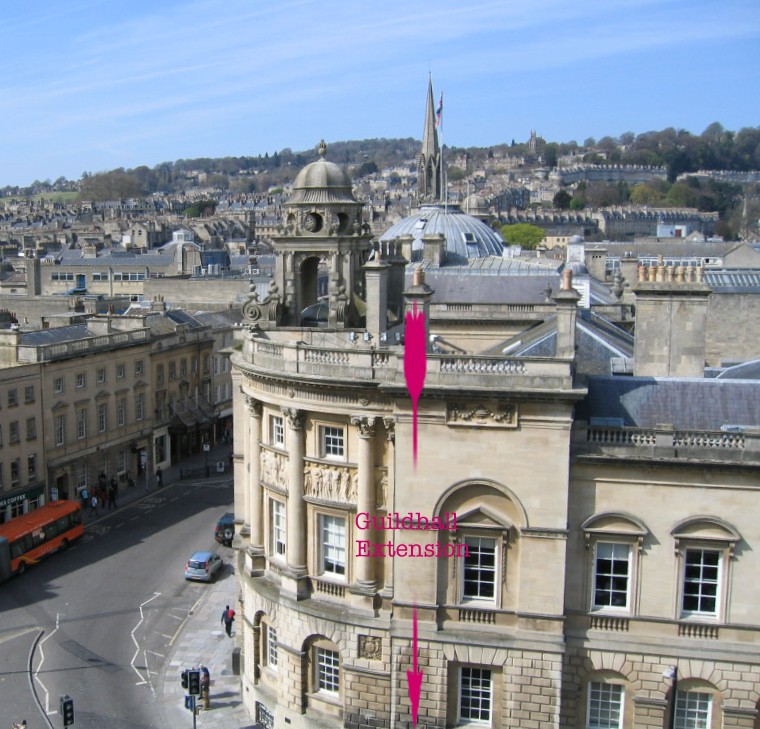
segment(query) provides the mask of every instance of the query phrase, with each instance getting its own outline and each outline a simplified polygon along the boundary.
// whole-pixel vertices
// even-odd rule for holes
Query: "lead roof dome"
[[[489,256],[503,256],[504,243],[499,233],[477,218],[467,214],[457,205],[432,204],[421,206],[416,212],[393,225],[381,235],[380,242],[388,241],[402,236],[411,235],[414,239],[412,251],[423,249],[422,237],[427,235],[443,234],[446,242],[446,256],[445,265],[464,264],[467,260]]]
[[[357,202],[353,194],[351,180],[347,172],[338,165],[325,159],[326,146],[323,140],[319,147],[320,160],[306,165],[298,174],[293,184],[293,195],[289,198],[288,203],[304,203]]]

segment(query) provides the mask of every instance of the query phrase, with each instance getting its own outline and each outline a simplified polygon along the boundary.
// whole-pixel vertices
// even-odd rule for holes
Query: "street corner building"
[[[479,245],[477,220],[448,203],[444,231],[372,239],[347,175],[321,146],[320,159],[300,171],[273,241],[277,269],[266,297],[250,296],[232,359],[235,400],[234,468],[243,658],[243,695],[247,709],[260,726],[323,727],[409,727],[413,717],[406,672],[423,671],[418,725],[426,727],[756,728],[760,681],[760,583],[757,579],[760,387],[755,380],[703,376],[710,290],[698,272],[628,282],[641,304],[636,310],[576,265],[524,284],[521,274],[487,277],[461,262],[493,258],[491,230]],[[404,313],[415,308],[424,313],[428,368],[418,411],[418,454],[414,461],[412,404],[404,379]],[[383,545],[382,556],[363,555],[360,542]],[[625,376],[611,375],[610,361],[630,362]],[[575,287],[576,277],[586,281],[587,305]],[[646,325],[632,330],[633,316],[646,316]]]

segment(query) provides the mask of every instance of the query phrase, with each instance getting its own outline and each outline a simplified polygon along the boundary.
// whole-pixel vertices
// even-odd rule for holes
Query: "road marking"
[[[144,620],[144,614],[143,607],[161,595],[161,593],[155,592],[152,597],[140,604],[139,608],[140,614],[140,619],[131,632],[131,637],[136,647],[135,652],[130,662],[130,664],[142,682],[135,685],[139,685],[148,684],[153,695],[155,698],[156,694],[154,687],[150,682],[149,674],[146,681],[135,664],[135,662],[140,652],[140,645],[134,635]],[[146,666],[147,668],[147,657],[144,650],[143,652]]]
[[[56,616],[55,629],[50,634],[46,636],[39,642],[40,660],[33,674],[33,680],[37,682],[41,687],[45,696],[45,713],[50,713],[50,699],[49,692],[45,685],[39,677],[39,673],[43,664],[45,659],[44,650],[44,643],[58,631],[60,623],[60,613],[57,611]]]

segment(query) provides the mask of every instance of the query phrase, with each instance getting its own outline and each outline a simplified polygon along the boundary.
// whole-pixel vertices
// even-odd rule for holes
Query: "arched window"
[[[725,621],[726,617],[726,603],[730,564],[735,548],[741,537],[737,529],[717,516],[697,516],[678,523],[671,532],[679,565],[678,617],[691,620]]]
[[[639,575],[639,558],[644,538],[650,533],[643,522],[630,514],[614,512],[595,515],[585,520],[582,525],[587,549],[591,555],[590,568],[589,610],[593,612],[610,612],[629,615],[634,613],[637,602]]]

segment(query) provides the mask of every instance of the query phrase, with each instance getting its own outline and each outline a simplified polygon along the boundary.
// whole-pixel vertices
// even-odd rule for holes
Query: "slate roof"
[[[20,337],[20,346],[44,346],[54,344],[58,344],[85,339],[91,339],[95,336],[90,332],[86,323],[80,323],[65,326],[43,329],[22,333]]]
[[[619,418],[623,425],[644,428],[653,428],[658,424],[670,423],[677,429],[719,431],[724,425],[740,425],[760,428],[760,380],[726,380],[686,378],[608,377],[591,377],[588,382],[588,394],[576,407],[576,417],[589,421],[593,418]]]

